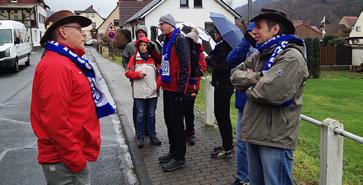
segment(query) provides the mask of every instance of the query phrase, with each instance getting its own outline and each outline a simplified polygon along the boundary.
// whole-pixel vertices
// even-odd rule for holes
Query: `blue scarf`
[[[46,49],[55,52],[68,58],[76,64],[83,72],[86,76],[89,82],[91,88],[92,96],[94,100],[95,105],[98,118],[101,118],[109,115],[115,113],[115,109],[110,105],[105,95],[102,91],[99,84],[98,79],[95,75],[95,73],[93,67],[94,64],[92,63],[88,60],[82,57],[80,57],[76,54],[74,53],[68,48],[54,41],[48,41],[46,45]]]
[[[273,48],[275,47],[274,51],[273,52],[270,57],[266,60],[263,67],[262,72],[264,74],[270,70],[273,65],[276,58],[287,46],[289,42],[293,42],[299,45],[304,46],[305,46],[304,41],[296,36],[292,35],[288,34],[290,35],[284,35],[280,36],[278,35],[267,41],[261,45],[257,45],[256,47],[261,54],[265,49]],[[292,104],[292,100],[289,100],[282,105],[288,107]]]
[[[279,54],[286,48],[289,42],[293,42],[299,45],[304,45],[304,41],[297,37],[289,34],[290,35],[284,35],[280,36],[278,35],[267,41],[261,45],[257,45],[256,47],[261,54],[265,49],[274,48],[275,46],[275,48],[272,54],[266,61],[264,64],[262,71],[263,75],[264,74],[272,67],[277,56]]]
[[[171,49],[175,39],[176,39],[177,34],[180,33],[180,29],[178,28],[176,28],[173,32],[170,39],[167,39],[167,35],[165,38],[163,42],[162,55],[162,59],[160,72],[162,79],[163,82],[171,82],[170,70],[170,66],[169,62],[171,53]]]

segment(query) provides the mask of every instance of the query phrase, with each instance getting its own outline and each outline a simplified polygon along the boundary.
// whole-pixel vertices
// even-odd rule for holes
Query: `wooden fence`
[[[320,65],[352,65],[352,48],[349,46],[333,46],[327,45],[329,46],[321,46],[320,51]]]

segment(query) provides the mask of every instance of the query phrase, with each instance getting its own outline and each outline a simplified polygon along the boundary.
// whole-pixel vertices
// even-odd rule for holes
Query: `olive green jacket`
[[[295,44],[289,44],[286,49],[277,56],[273,65],[265,74],[260,75],[265,61],[272,54],[273,49],[264,50],[260,55],[253,55],[240,65],[235,68],[231,71],[231,80],[233,85],[237,89],[245,90],[248,98],[243,114],[243,125],[241,135],[242,139],[252,144],[268,146],[289,149],[296,149],[298,135],[300,115],[303,101],[303,91],[304,83],[308,77],[308,73],[306,61],[302,53],[304,53],[304,48]],[[290,100],[291,104],[288,106],[284,104]],[[247,68],[251,69],[254,71],[247,70]]]

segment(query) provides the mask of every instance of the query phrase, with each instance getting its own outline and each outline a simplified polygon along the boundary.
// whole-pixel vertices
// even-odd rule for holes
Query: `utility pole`
[[[250,21],[252,9],[252,0],[248,0],[248,23]]]

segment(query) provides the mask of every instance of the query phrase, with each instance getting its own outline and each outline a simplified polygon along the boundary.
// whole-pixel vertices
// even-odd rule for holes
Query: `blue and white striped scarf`
[[[112,106],[108,101],[105,95],[102,91],[97,76],[96,78],[96,74],[94,71],[93,63],[86,59],[77,55],[68,48],[57,42],[53,41],[48,41],[46,45],[46,49],[55,52],[68,58],[78,66],[83,72],[86,76],[89,82],[91,89],[92,96],[96,107],[96,110],[98,118],[100,118],[105,117],[114,113],[115,113],[115,109]]]
[[[256,46],[256,47],[259,51],[261,53],[266,49],[275,47],[275,48],[272,54],[266,61],[262,70],[263,74],[264,74],[272,67],[277,56],[279,54],[286,48],[289,42],[293,42],[299,45],[304,46],[305,46],[304,41],[301,39],[293,35],[289,34],[290,35],[281,35],[283,36],[278,35],[267,41],[261,45]],[[277,48],[276,46],[277,44]]]

